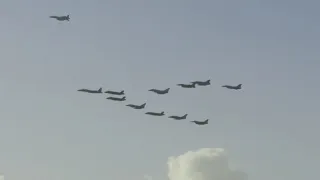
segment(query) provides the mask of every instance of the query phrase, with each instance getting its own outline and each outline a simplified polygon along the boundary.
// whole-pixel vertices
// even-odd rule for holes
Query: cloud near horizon
[[[189,151],[181,155],[175,157],[173,156],[168,158],[168,174],[169,180],[248,180],[248,177],[246,173],[240,171],[236,171],[229,169],[228,158],[223,148],[203,148],[196,151]]]

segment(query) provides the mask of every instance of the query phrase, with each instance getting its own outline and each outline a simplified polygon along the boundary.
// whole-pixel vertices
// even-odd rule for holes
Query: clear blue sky
[[[319,78],[320,74],[319,2],[315,0],[270,0],[266,1],[234,0],[163,0],[159,1],[125,0],[90,1],[78,0],[1,0],[0,5],[0,84],[0,173],[6,174],[6,180],[86,180],[90,179],[141,180],[145,173],[153,175],[158,180],[167,179],[166,161],[169,156],[181,154],[189,150],[207,147],[223,147],[230,153],[230,165],[246,171],[252,180],[295,180],[319,178],[318,168],[320,144],[318,139],[320,92]],[[127,91],[127,102],[139,104],[147,101],[146,111],[164,111],[168,114],[189,114],[188,120],[199,120],[210,119],[209,126],[199,127],[187,122],[173,122],[164,117],[157,118],[149,117],[142,112],[127,108],[121,103],[111,102],[105,99],[106,95],[93,95],[77,92],[79,88],[96,89],[100,87]],[[178,88],[175,84],[198,80],[210,79],[213,86],[189,90]],[[163,89],[167,87],[173,88],[167,96],[157,96],[147,91],[151,88]],[[51,15],[64,15],[70,13],[71,22],[59,22],[47,17]],[[243,84],[243,91],[232,91],[221,88],[221,84]]]

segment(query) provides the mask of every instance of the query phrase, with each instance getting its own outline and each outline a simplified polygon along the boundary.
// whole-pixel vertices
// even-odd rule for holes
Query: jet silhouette
[[[197,84],[193,83],[191,84],[177,84],[177,86],[181,86],[183,88],[195,88],[195,85]]]
[[[146,103],[143,103],[145,104],[139,105],[138,105],[131,104],[125,105],[134,109],[144,109],[146,105]]]
[[[126,99],[125,95],[124,97],[120,98],[114,97],[108,97],[105,99],[116,101],[125,101]]]
[[[168,88],[164,90],[153,89],[147,90],[153,92],[157,94],[162,94],[160,95],[165,94],[167,94],[169,92],[170,88]]]
[[[240,84],[236,86],[227,85],[221,86],[229,89],[238,90],[242,89],[242,84]]]
[[[163,110],[161,113],[152,112],[148,112],[144,114],[156,116],[161,116],[165,115]]]
[[[116,95],[124,95],[124,90],[120,91],[120,92],[108,90],[109,91],[105,91],[105,93]]]
[[[204,120],[206,121],[189,121],[192,122],[198,125],[204,125],[208,124],[209,119]]]
[[[188,114],[186,114],[182,116],[170,116],[167,118],[171,118],[175,120],[182,120],[186,119],[186,118]]]
[[[59,21],[70,21],[70,15],[66,15],[68,16],[50,16],[48,17],[53,18]]]
[[[210,79],[206,81],[198,81],[190,82],[193,84],[200,86],[207,86],[211,84],[210,81]]]
[[[77,90],[81,92],[94,93],[102,93],[102,88],[97,89],[99,90],[95,90],[83,89],[82,89]]]

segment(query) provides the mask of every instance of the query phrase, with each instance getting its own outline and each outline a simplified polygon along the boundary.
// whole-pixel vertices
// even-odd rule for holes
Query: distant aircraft
[[[146,105],[146,103],[143,103],[145,104],[139,105],[138,105],[131,104],[125,105],[134,109],[144,109]]]
[[[59,21],[70,21],[70,15],[66,15],[68,16],[50,16],[48,17],[53,18]]]
[[[95,90],[83,89],[82,89],[77,90],[81,92],[94,93],[102,93],[102,88],[97,89],[99,90]]]
[[[107,90],[109,91],[105,91],[105,93],[116,95],[124,95],[124,90],[120,91],[121,92],[113,91]]]
[[[168,88],[164,90],[153,89],[147,90],[158,94],[159,94],[163,95],[161,94],[167,94],[169,92],[170,88]]]
[[[227,85],[221,86],[229,89],[239,90],[242,89],[242,84],[240,84],[236,86]]]
[[[144,114],[156,116],[161,116],[165,115],[163,110],[161,113],[152,112],[148,112]]]
[[[125,101],[126,99],[125,95],[124,97],[120,98],[114,97],[108,97],[105,99],[107,99],[115,101]]]
[[[192,83],[199,86],[207,86],[211,84],[210,81],[210,79],[206,81],[195,81],[190,83]]]
[[[208,124],[209,119],[204,120],[206,121],[190,121],[198,125],[204,125]]]
[[[182,120],[186,119],[186,118],[188,114],[186,114],[182,116],[170,116],[167,118],[171,118],[177,120]]]
[[[177,84],[177,86],[181,86],[183,88],[195,88],[195,85],[197,84],[193,83],[191,84]]]

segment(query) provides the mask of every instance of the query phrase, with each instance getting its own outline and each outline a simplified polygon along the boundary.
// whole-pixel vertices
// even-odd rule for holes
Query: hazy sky
[[[142,180],[145,173],[151,175],[157,180],[166,180],[168,171],[167,162],[169,156],[177,156],[191,150],[209,147],[224,148],[228,151],[230,167],[247,172],[250,180],[286,180],[319,179],[318,164],[320,159],[319,126],[320,85],[319,2],[315,0],[270,0],[266,1],[240,0],[149,0],[91,0],[0,0],[0,84],[0,173],[5,173],[5,180],[78,180],[99,179],[122,180]],[[140,104],[147,102],[146,110],[138,111],[125,107],[123,103],[105,100],[106,95],[94,95],[77,92],[80,88],[99,89],[126,90],[128,103]],[[144,111],[165,111],[167,115],[189,113],[187,122],[171,121],[165,117],[152,117],[144,115]],[[211,79],[212,86],[193,89],[180,89],[176,84]],[[59,22],[47,17],[51,15],[65,15],[70,13],[71,22]],[[172,87],[168,95],[158,96],[146,90],[151,88],[162,89]],[[233,91],[221,88],[221,85],[243,83],[243,91]],[[194,126],[188,120],[204,120],[210,118],[209,126]]]

